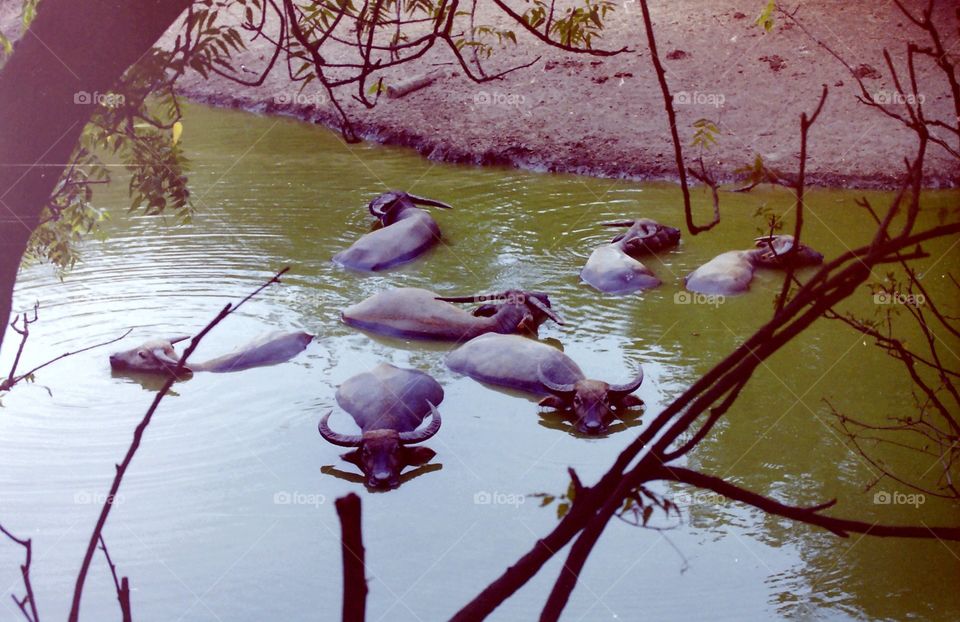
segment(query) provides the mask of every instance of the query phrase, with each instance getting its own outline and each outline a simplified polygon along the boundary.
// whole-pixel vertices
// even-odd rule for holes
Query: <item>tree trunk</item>
[[[0,323],[0,347],[11,312],[12,296],[18,268],[31,233],[38,223],[41,211],[60,177],[95,106],[96,94],[106,94],[127,69],[141,58],[189,5],[188,0],[42,0],[32,25],[16,44],[12,55],[0,73]]]

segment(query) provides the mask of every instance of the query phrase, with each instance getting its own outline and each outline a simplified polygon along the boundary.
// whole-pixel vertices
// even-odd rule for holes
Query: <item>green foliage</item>
[[[743,175],[747,190],[762,183],[783,184],[786,180],[782,174],[776,170],[767,166],[759,154],[755,154],[755,157],[752,163],[735,169],[734,174]]]
[[[637,527],[646,527],[656,508],[660,508],[666,518],[670,517],[671,512],[675,513],[678,519],[682,516],[679,506],[670,499],[663,495],[655,493],[643,486],[639,486],[626,498],[617,515],[622,520]]]
[[[194,0],[171,49],[153,48],[124,75],[115,91],[93,103],[92,117],[56,190],[43,212],[43,218],[28,247],[27,260],[50,263],[65,271],[77,262],[79,243],[85,235],[101,233],[99,227],[110,217],[107,211],[95,205],[94,185],[109,182],[108,169],[100,158],[122,164],[129,173],[130,210],[150,215],[173,215],[178,222],[189,219],[193,210],[185,172],[188,166],[179,141],[181,115],[173,83],[188,70],[206,78],[217,72],[236,76],[231,57],[245,47],[238,28],[228,25],[235,15],[243,15],[243,26],[255,31],[268,8],[264,0]],[[437,30],[458,51],[473,49],[475,61],[492,56],[494,47],[517,43],[516,32],[496,26],[473,23],[473,13],[461,11],[451,17],[449,4],[435,0],[387,0],[357,3],[353,0],[305,0],[297,6],[296,20],[306,42],[290,39],[284,52],[301,90],[315,80],[321,82],[333,96],[322,69],[315,64],[314,53],[327,38],[336,23],[350,24],[362,55],[360,74],[351,79],[360,81],[360,93],[378,96],[386,89],[380,78],[371,86],[364,83],[386,60],[369,58],[372,51],[387,50],[391,60],[405,61],[394,47],[415,39],[400,24],[417,24]],[[530,0],[533,5],[521,18],[564,46],[589,49],[603,27],[604,20],[615,5],[607,0],[570,0],[571,4],[552,16],[545,0]],[[23,0],[23,23],[26,28],[36,14],[39,0]],[[444,28],[457,16],[470,16],[469,27]],[[10,41],[0,35],[0,46],[9,53]]]
[[[476,25],[464,30],[465,36],[454,38],[457,49],[473,48],[479,57],[490,58],[494,50],[492,42],[495,38],[497,46],[503,47],[508,43],[517,44],[516,34],[510,30],[501,29],[486,25]],[[466,35],[469,34],[469,39]]]
[[[569,484],[566,492],[560,495],[555,495],[547,493],[534,493],[529,496],[541,499],[540,507],[545,507],[552,504],[556,501],[558,501],[556,509],[557,518],[562,519],[569,511],[575,499],[576,493],[576,486],[572,479]]]
[[[105,182],[109,177],[107,168],[85,148],[81,147],[75,156],[68,172],[61,178],[44,210],[40,226],[34,231],[24,259],[28,263],[49,261],[62,270],[71,269],[78,259],[77,246],[84,236],[94,231],[99,224],[108,218],[108,213],[93,206],[93,184]]]
[[[761,235],[775,234],[783,230],[784,224],[781,216],[765,203],[756,209],[753,215],[754,218],[761,218],[765,224],[756,228],[757,232]]]
[[[718,144],[716,137],[720,132],[719,128],[711,121],[705,118],[700,118],[692,124],[695,130],[693,138],[691,142],[691,146],[698,147],[701,151],[708,150],[714,145]]]
[[[110,182],[109,170],[100,158],[121,162],[129,173],[130,210],[150,215],[173,214],[176,222],[188,221],[193,211],[185,172],[188,164],[174,130],[181,116],[173,86],[175,79],[191,68],[206,78],[215,67],[231,71],[230,55],[244,47],[236,28],[219,25],[220,12],[225,5],[208,0],[199,0],[192,5],[173,50],[154,48],[126,72],[116,90],[99,100],[71,161],[43,213],[41,224],[33,234],[25,256],[27,263],[50,262],[62,272],[74,266],[78,259],[80,242],[90,234],[99,235],[99,226],[109,219],[108,211],[94,204],[94,185]],[[237,6],[262,8],[261,0],[234,0]],[[26,2],[35,6],[35,0]]]
[[[0,33],[0,50],[2,50],[2,55],[0,55],[1,59],[3,55],[7,55],[11,53],[13,48],[12,43],[7,37]]]
[[[36,16],[37,6],[39,0],[23,0],[21,7],[21,32],[25,32]],[[12,52],[13,46],[12,41],[2,33],[0,33],[0,52],[1,50],[0,59]]]
[[[37,7],[39,0],[24,0],[22,7],[22,24],[25,31],[36,17]]]
[[[773,15],[776,8],[775,0],[769,0],[753,23],[756,25],[762,26],[766,32],[771,32],[775,25],[775,21]]]
[[[599,38],[607,14],[615,9],[615,4],[606,0],[585,0],[583,6],[567,8],[559,17],[551,16],[551,7],[554,5],[543,0],[527,0],[534,5],[522,14],[524,21],[535,30],[544,27],[544,31],[547,36],[555,37],[560,43],[569,47],[591,49],[593,37]]]

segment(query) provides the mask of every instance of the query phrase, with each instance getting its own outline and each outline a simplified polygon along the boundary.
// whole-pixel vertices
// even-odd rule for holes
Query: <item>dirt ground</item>
[[[772,166],[794,173],[799,159],[799,114],[814,110],[823,84],[831,89],[824,111],[811,133],[808,178],[814,184],[853,187],[888,187],[895,184],[905,157],[914,155],[915,138],[896,121],[857,102],[858,86],[848,71],[810,36],[820,38],[865,75],[870,92],[892,100],[896,93],[881,53],[887,47],[901,70],[908,39],[926,44],[923,33],[889,1],[841,3],[827,0],[801,1],[796,16],[810,35],[781,17],[770,34],[752,23],[763,1],[675,0],[650,2],[658,44],[674,99],[681,139],[689,144],[696,119],[707,118],[720,128],[719,144],[704,157],[718,178],[728,181],[758,153]],[[535,64],[491,83],[476,84],[464,77],[448,49],[437,47],[421,60],[384,72],[387,85],[436,69],[443,75],[431,85],[398,99],[382,99],[372,111],[353,101],[346,87],[338,94],[360,135],[369,141],[410,146],[429,158],[463,163],[506,164],[529,169],[637,179],[676,179],[666,115],[646,44],[641,13],[634,0],[624,0],[607,19],[607,28],[595,48],[631,50],[614,57],[579,55],[550,48],[516,27],[519,45],[498,49],[484,65],[488,74],[542,57]],[[262,112],[287,114],[336,127],[337,118],[324,93],[312,86],[302,92],[288,80],[286,66],[277,66],[261,87],[244,87],[223,78],[188,75],[180,82],[183,95],[193,100]],[[925,59],[918,68],[918,88],[926,115],[957,126],[958,121],[943,74]],[[939,147],[931,145],[927,155],[927,187],[957,186],[960,181],[960,164]],[[938,16],[953,63],[960,62],[956,17],[949,2],[941,1]],[[270,49],[261,38],[235,60],[251,73],[264,65]],[[477,22],[502,23],[496,6],[481,0]],[[347,57],[344,48],[323,48],[333,62]],[[2,17],[11,11],[0,8],[0,29],[11,34]],[[927,2],[907,1],[915,11]]]

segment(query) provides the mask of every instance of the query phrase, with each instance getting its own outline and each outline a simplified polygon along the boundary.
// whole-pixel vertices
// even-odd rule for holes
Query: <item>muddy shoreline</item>
[[[886,48],[900,71],[908,40],[923,42],[926,34],[904,17],[892,2],[842,4],[821,0],[806,0],[795,14],[803,29],[782,18],[769,34],[752,22],[756,6],[729,0],[678,0],[650,4],[661,58],[674,99],[678,128],[688,167],[699,155],[690,145],[696,120],[707,118],[719,127],[718,144],[702,155],[712,175],[725,184],[740,178],[735,170],[752,163],[758,153],[768,165],[790,176],[799,168],[799,115],[814,110],[824,84],[830,91],[823,113],[810,133],[807,178],[810,185],[850,188],[893,188],[902,176],[904,157],[915,157],[916,136],[899,122],[857,101],[859,86],[844,66],[812,38],[823,38],[854,67],[871,68],[863,83],[878,98],[897,94],[882,55]],[[517,44],[499,48],[483,66],[489,74],[536,61],[495,81],[479,84],[464,77],[447,49],[436,47],[419,60],[384,71],[385,85],[402,84],[430,72],[439,72],[437,81],[399,98],[383,98],[370,110],[353,100],[354,91],[346,87],[335,91],[358,136],[367,141],[412,148],[431,160],[473,165],[503,165],[536,171],[572,173],[607,178],[678,181],[666,112],[646,44],[642,21],[635,3],[624,3],[611,13],[596,48],[630,50],[608,58],[558,51],[520,32]],[[267,114],[281,114],[339,129],[340,121],[325,92],[290,82],[285,68],[275,68],[260,87],[249,88],[218,76],[187,75],[178,83],[182,94],[192,101]],[[949,85],[941,72],[931,63],[918,70],[918,86],[926,116],[957,125]],[[932,143],[927,150],[925,187],[942,188],[960,186],[960,162]],[[235,64],[251,75],[263,68],[272,48],[259,40],[237,56]],[[948,50],[958,46],[956,20],[946,2],[936,16]],[[509,27],[493,4],[478,4],[478,20]],[[353,49],[332,45],[325,53],[329,62],[351,62]],[[956,149],[957,136],[942,135]],[[905,113],[907,107],[894,105],[895,112]]]
[[[752,22],[757,6],[731,0],[677,0],[650,5],[660,53],[674,99],[674,109],[688,167],[699,155],[690,145],[697,119],[708,119],[719,127],[718,144],[702,154],[709,171],[722,184],[743,178],[737,171],[760,155],[767,165],[792,177],[799,166],[799,116],[815,109],[823,85],[831,90],[821,117],[811,131],[806,176],[809,185],[844,188],[888,189],[897,187],[904,170],[904,158],[914,158],[917,138],[903,124],[857,101],[859,87],[846,68],[812,37],[826,41],[853,66],[866,71],[865,86],[879,98],[898,94],[882,54],[888,49],[900,71],[908,40],[926,44],[925,33],[906,19],[892,2],[839,4],[825,0],[807,0],[796,10],[802,29],[781,18],[769,34]],[[358,137],[369,142],[412,148],[431,160],[470,165],[500,165],[541,172],[561,172],[613,179],[678,181],[668,123],[637,6],[628,0],[610,14],[596,48],[630,50],[610,58],[574,54],[550,47],[521,32],[517,44],[500,48],[483,64],[488,75],[532,62],[494,82],[477,84],[464,77],[447,50],[436,46],[420,59],[382,72],[386,86],[403,83],[429,72],[440,72],[439,79],[400,98],[383,98],[370,110],[354,100],[351,86],[334,91]],[[291,117],[339,130],[341,121],[326,92],[291,82],[281,61],[258,87],[244,86],[221,76],[189,73],[178,80],[178,90],[185,99],[213,106]],[[949,86],[940,69],[929,63],[918,65],[918,88],[927,118],[958,125]],[[960,161],[932,143],[925,154],[925,188],[960,187]],[[232,57],[239,78],[249,79],[264,68],[273,48],[263,37]],[[956,17],[944,2],[935,17],[948,50],[960,48]],[[0,30],[12,39],[18,38],[19,0],[0,0]],[[323,49],[329,63],[355,61],[351,47],[332,43]],[[477,19],[510,28],[494,5],[478,4]],[[956,135],[934,127],[954,149],[960,149]],[[159,46],[173,46],[179,24],[160,40]],[[892,110],[905,114],[907,108],[894,102]],[[907,2],[915,11],[924,2]],[[960,54],[950,56],[960,66]]]

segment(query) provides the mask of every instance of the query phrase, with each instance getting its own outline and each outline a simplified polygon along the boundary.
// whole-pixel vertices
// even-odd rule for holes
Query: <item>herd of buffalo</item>
[[[548,320],[563,324],[545,293],[513,289],[492,295],[447,297],[419,288],[393,288],[382,291],[343,310],[342,319],[345,324],[368,332],[406,339],[442,340],[462,344],[446,356],[446,364],[454,371],[485,383],[544,397],[539,403],[569,417],[579,433],[593,435],[605,433],[613,420],[643,402],[633,394],[643,382],[642,368],[628,384],[616,385],[587,378],[575,362],[559,350],[534,339],[541,324]],[[354,450],[341,457],[359,466],[370,488],[395,488],[405,467],[426,464],[435,454],[430,448],[413,446],[434,436],[442,426],[438,407],[445,394],[439,383],[425,372],[383,364],[347,380],[336,390],[336,403],[353,418],[361,433],[347,435],[330,429],[331,410],[319,421],[319,432],[328,442]],[[332,258],[334,262],[352,270],[380,271],[411,261],[436,244],[442,234],[435,220],[421,206],[451,208],[444,203],[396,191],[377,196],[367,207],[381,225]],[[660,286],[661,280],[637,258],[679,245],[680,230],[644,218],[603,224],[627,229],[608,243],[594,250],[581,272],[581,280],[603,293],[623,294]],[[725,252],[693,271],[685,280],[686,289],[703,294],[730,295],[746,292],[757,268],[782,269],[820,264],[824,256],[784,235],[773,235],[755,239],[755,248]],[[290,360],[306,348],[314,337],[304,332],[270,333],[228,355],[185,367],[186,371],[228,372]],[[110,355],[110,364],[116,370],[170,374],[180,363],[172,345],[188,337],[154,340],[131,350]],[[463,303],[479,304],[470,312],[457,305]],[[430,424],[420,428],[427,416]]]

